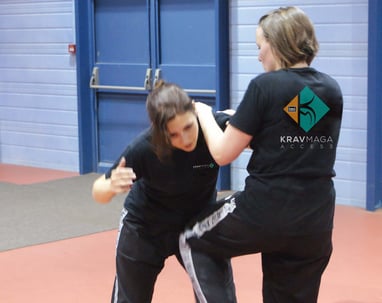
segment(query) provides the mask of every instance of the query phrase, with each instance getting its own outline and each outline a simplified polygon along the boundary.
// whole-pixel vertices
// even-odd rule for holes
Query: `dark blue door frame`
[[[94,90],[89,88],[89,83],[92,73],[94,59],[93,48],[93,43],[94,37],[92,37],[93,21],[92,13],[94,12],[93,1],[84,1],[76,0],[75,5],[76,31],[77,57],[77,76],[78,110],[79,144],[79,152],[80,174],[97,171],[97,135],[94,116],[95,106],[93,101],[95,97]],[[216,90],[217,110],[226,109],[229,107],[229,18],[229,6],[227,1],[213,0],[215,6],[216,20]],[[230,167],[226,166],[221,168],[219,184],[219,189],[230,189]]]
[[[94,115],[91,113],[95,110],[93,101],[94,97],[94,92],[88,86],[92,72],[92,65],[89,63],[94,61],[94,55],[92,51],[92,44],[94,39],[91,35],[92,31],[89,29],[93,27],[93,20],[91,14],[93,10],[93,1],[87,1],[75,0],[76,43],[77,49],[76,59],[77,67],[77,83],[78,105],[79,151],[80,174],[95,172],[97,168],[96,155],[96,137]]]
[[[382,88],[380,76],[382,65],[381,51],[382,47],[382,1],[378,0],[369,0],[369,24],[368,47],[368,105],[367,142],[367,188],[366,209],[372,211],[382,206],[382,102]]]

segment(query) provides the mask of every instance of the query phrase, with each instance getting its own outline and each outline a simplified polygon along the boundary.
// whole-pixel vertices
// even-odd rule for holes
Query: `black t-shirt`
[[[243,215],[256,226],[271,232],[284,232],[290,234],[299,234],[331,230],[335,196],[332,179],[335,175],[334,165],[342,115],[343,100],[341,91],[336,81],[327,75],[319,72],[312,68],[302,68],[300,69],[285,69],[260,75],[251,81],[242,101],[229,124],[254,137],[249,146],[254,149],[246,169],[250,175],[246,178],[245,192],[239,199],[239,203],[243,203]]]
[[[120,157],[125,157],[127,167],[133,168],[137,178],[125,200],[125,208],[148,230],[153,234],[165,231],[173,231],[178,232],[184,229],[186,223],[208,205],[216,202],[216,184],[219,167],[213,159],[207,147],[203,133],[199,125],[199,133],[196,148],[191,152],[186,152],[178,149],[174,149],[170,160],[163,162],[159,160],[153,150],[150,129],[146,130],[131,142]],[[223,113],[218,113],[214,117],[223,130],[230,117]],[[106,174],[107,179],[111,174],[111,170],[118,166],[118,159]]]

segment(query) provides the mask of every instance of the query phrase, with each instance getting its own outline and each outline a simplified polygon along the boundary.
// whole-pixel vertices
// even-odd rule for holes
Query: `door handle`
[[[143,86],[141,87],[129,86],[120,86],[104,85],[100,85],[99,82],[99,69],[98,67],[94,67],[92,71],[92,73],[89,84],[89,87],[95,89],[106,89],[117,90],[121,90],[126,91],[124,90],[143,91],[150,90],[151,88],[151,73],[152,69],[151,68],[147,68]]]
[[[216,90],[199,89],[184,89],[185,92],[192,94],[216,94]]]
[[[155,70],[154,80],[153,84],[153,88],[155,88],[158,81],[159,81],[161,75],[161,71],[159,68]]]

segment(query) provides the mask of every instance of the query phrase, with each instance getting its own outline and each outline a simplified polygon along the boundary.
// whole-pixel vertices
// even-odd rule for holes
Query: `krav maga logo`
[[[330,108],[308,87],[304,87],[297,96],[296,96],[284,107],[284,111],[306,132],[307,132],[315,125],[326,115]]]

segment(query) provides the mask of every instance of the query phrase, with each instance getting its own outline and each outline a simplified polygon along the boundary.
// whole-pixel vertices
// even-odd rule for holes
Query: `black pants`
[[[147,303],[151,302],[155,284],[157,277],[163,268],[166,258],[174,254],[182,266],[183,266],[179,251],[178,243],[179,231],[159,233],[154,236],[149,234],[152,227],[146,228],[134,218],[124,210],[121,216],[121,220],[117,243],[116,256],[116,274],[111,303]],[[202,275],[212,279],[211,288],[215,294],[218,302],[226,302],[235,303],[235,287],[233,282],[231,264],[229,259],[217,257],[213,257],[203,254],[196,254],[195,257],[202,266],[203,270]],[[181,297],[178,301],[182,301]]]
[[[227,258],[254,253],[261,253],[262,257],[263,281],[263,303],[316,303],[322,275],[329,261],[332,251],[332,231],[312,235],[296,236],[265,234],[260,229],[254,229],[252,225],[241,220],[236,211],[235,195],[225,200],[218,201],[217,206],[209,210],[189,229],[181,235],[179,240],[180,250],[186,270],[191,278],[195,292],[201,302],[215,302],[226,303],[226,299],[218,302],[210,288],[211,279],[207,279],[199,273],[204,268],[196,256],[204,253],[212,257],[217,256]]]

